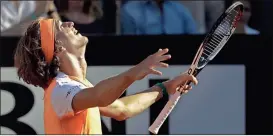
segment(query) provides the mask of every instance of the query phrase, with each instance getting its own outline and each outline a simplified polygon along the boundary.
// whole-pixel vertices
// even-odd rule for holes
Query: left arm
[[[100,107],[100,111],[103,116],[105,116],[113,118],[119,121],[122,121],[137,115],[141,113],[148,108],[153,104],[163,97],[163,92],[161,88],[157,86],[154,86],[149,89],[144,91],[143,92],[128,96],[118,99],[111,104],[105,107]],[[176,92],[176,88],[182,85],[187,81],[190,81],[197,85],[197,79],[191,75],[183,74],[174,78],[174,79],[163,82],[163,84],[166,88],[166,90],[169,94],[173,94]],[[191,89],[191,86],[186,85],[184,88],[186,91]]]
[[[154,86],[149,89],[137,94],[127,96],[119,99],[115,101],[110,105],[106,107],[100,107],[100,111],[103,116],[105,116],[113,118],[119,121],[121,121],[139,114],[140,113],[141,113],[148,108],[154,103],[160,99],[163,95],[161,88],[157,87],[158,86]]]

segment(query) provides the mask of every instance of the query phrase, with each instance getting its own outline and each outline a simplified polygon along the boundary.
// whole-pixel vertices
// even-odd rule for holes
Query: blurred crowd
[[[141,0],[137,1],[133,0],[65,0],[43,1],[24,1],[11,0],[7,1],[1,1],[1,36],[18,36],[23,34],[32,21],[38,18],[51,18],[58,19],[65,22],[70,21],[74,22],[74,27],[83,34],[88,35],[102,35],[106,34],[127,35],[142,35],[173,34],[205,34],[212,26],[217,19],[227,7],[225,0],[200,0],[196,1],[174,0]],[[245,5],[244,15],[239,24],[236,33],[253,35],[257,35],[261,32],[249,26],[249,20],[251,16],[251,3],[247,0],[240,0]]]

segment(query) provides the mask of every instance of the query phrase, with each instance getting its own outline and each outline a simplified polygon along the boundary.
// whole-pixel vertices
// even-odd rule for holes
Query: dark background
[[[272,121],[272,37],[268,36],[256,36],[234,35],[215,59],[209,65],[220,64],[224,65],[229,64],[244,64],[246,68],[246,134],[272,134],[273,130]],[[198,48],[204,37],[203,34],[199,36],[113,36],[89,37],[89,42],[86,55],[88,65],[94,66],[103,65],[134,65],[138,63],[146,57],[160,48],[168,47],[173,58],[168,63],[172,65],[190,64]],[[1,37],[1,67],[13,67],[13,52],[20,37]],[[105,127],[103,127],[103,134],[125,134],[125,122],[120,122],[112,121],[112,126],[115,126],[111,132]],[[151,107],[155,111],[161,111],[163,104],[156,104]],[[159,134],[168,134],[168,123],[165,123],[165,127],[162,128]],[[7,125],[7,122],[11,121],[7,118],[1,117],[1,125]],[[151,124],[159,112],[152,112],[150,122]],[[6,83],[1,82],[1,89],[3,89],[3,84],[6,89],[7,87]],[[7,90],[14,90],[10,87],[15,85],[9,85]],[[10,126],[19,128],[14,124],[9,123]],[[20,134],[30,134],[27,132],[21,132]],[[151,86],[156,81],[150,81]],[[166,103],[167,100],[163,100],[162,103]],[[11,115],[9,118],[13,118]]]

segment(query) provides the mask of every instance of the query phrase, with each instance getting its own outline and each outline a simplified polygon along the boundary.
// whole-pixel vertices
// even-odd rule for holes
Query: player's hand
[[[198,81],[194,76],[186,74],[186,73],[183,74],[178,76],[170,80],[163,82],[163,83],[167,90],[169,95],[171,95],[175,93],[179,87],[184,85],[187,81],[190,81],[196,85],[198,84]],[[184,93],[186,93],[193,88],[192,87],[191,85],[185,85],[183,89],[184,91]]]
[[[169,60],[171,57],[171,55],[166,55],[166,52],[167,54],[169,50],[167,49],[159,49],[157,52],[149,56],[144,60],[133,68],[134,70],[133,69],[135,76],[135,80],[140,80],[147,76],[149,74],[162,75],[162,72],[161,72],[155,69],[160,67],[163,68],[167,68],[168,66],[168,64],[167,63],[163,63],[162,61]]]

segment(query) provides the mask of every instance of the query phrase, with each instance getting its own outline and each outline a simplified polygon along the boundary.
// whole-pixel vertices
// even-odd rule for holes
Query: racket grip
[[[175,91],[177,92],[172,96],[171,97],[171,98],[164,107],[163,109],[158,116],[151,126],[149,127],[149,131],[154,134],[157,134],[160,128],[163,124],[175,106],[180,98],[181,94],[179,91]]]

